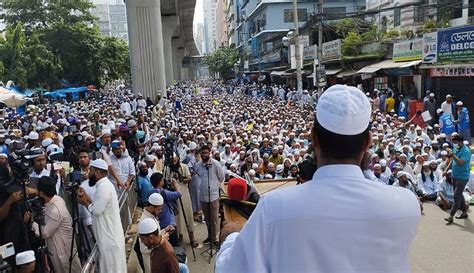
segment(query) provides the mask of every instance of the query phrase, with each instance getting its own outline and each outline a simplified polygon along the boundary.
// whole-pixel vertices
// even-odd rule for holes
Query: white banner
[[[342,55],[341,51],[342,43],[340,39],[339,39],[328,42],[322,44],[322,60],[325,61],[341,59]]]
[[[438,34],[437,32],[433,32],[431,33],[427,33],[423,35],[423,41],[422,62],[424,63],[436,63],[437,61],[437,42]]]

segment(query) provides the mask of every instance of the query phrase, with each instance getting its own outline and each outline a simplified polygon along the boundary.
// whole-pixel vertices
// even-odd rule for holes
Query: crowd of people
[[[138,204],[143,210],[138,229],[139,239],[134,247],[144,272],[189,272],[185,262],[174,254],[188,235],[193,248],[200,242],[194,233],[194,222],[206,221],[208,238],[200,238],[204,244],[219,244],[219,200],[221,184],[233,176],[248,178],[254,183],[268,179],[295,179],[300,185],[312,179],[318,159],[314,154],[311,137],[315,113],[314,108],[320,96],[317,92],[290,90],[283,86],[234,85],[211,82],[183,82],[170,87],[166,96],[153,100],[121,87],[74,102],[63,100],[58,104],[42,99],[37,104],[27,106],[24,115],[17,114],[14,109],[3,109],[0,123],[0,245],[13,241],[18,254],[35,249],[37,270],[40,265],[53,268],[55,272],[78,272],[92,247],[75,247],[73,241],[73,198],[70,193],[76,190],[84,241],[98,246],[100,272],[126,272],[125,243],[121,221],[118,199],[126,191],[137,190]],[[410,189],[420,202],[433,201],[445,210],[451,210],[445,221],[452,223],[457,211],[462,210],[458,218],[466,218],[474,185],[470,184],[471,141],[468,109],[448,95],[443,103],[437,104],[432,92],[424,100],[424,110],[409,118],[405,99],[401,96],[395,99],[393,93],[375,90],[367,93],[372,105],[372,114],[369,127],[372,137],[367,153],[360,165],[365,177],[373,182]],[[31,210],[33,198],[44,204],[44,217],[38,217]],[[10,258],[9,264],[26,272],[35,272],[30,263],[20,265]],[[47,246],[49,255],[36,250],[43,244]],[[350,151],[350,142],[339,149]],[[16,262],[26,255],[17,255]]]

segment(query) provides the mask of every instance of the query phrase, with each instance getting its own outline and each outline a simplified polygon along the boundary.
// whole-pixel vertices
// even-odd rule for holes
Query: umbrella
[[[26,101],[25,96],[17,94],[11,93],[9,94],[0,94],[0,101],[9,107],[16,108],[26,103]]]

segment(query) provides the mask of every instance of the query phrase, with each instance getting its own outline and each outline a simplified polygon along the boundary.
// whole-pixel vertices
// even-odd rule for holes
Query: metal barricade
[[[135,190],[135,181],[129,188],[129,189],[124,191],[120,194],[119,201],[120,214],[122,226],[125,234],[132,223],[132,219],[134,211],[138,203],[137,193]],[[81,273],[91,273],[95,272],[95,264],[97,263],[99,252],[97,245],[94,246],[88,258],[81,271]]]

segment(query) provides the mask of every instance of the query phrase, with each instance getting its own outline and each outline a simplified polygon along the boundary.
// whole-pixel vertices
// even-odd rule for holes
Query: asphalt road
[[[472,206],[470,212],[471,218],[463,220],[455,220],[454,224],[447,226],[443,219],[448,214],[433,204],[425,204],[425,213],[418,228],[418,232],[413,244],[411,252],[412,266],[412,272],[419,273],[463,273],[474,272],[474,216]],[[188,265],[191,273],[214,273],[214,259],[209,263],[209,259],[205,254],[201,255],[202,249],[195,249],[197,261],[193,261],[192,253],[190,248],[188,248]],[[129,273],[142,272],[138,269],[136,257],[133,250],[129,260]],[[201,223],[195,223],[195,228],[197,232],[197,238],[205,238],[206,232],[205,224]]]

